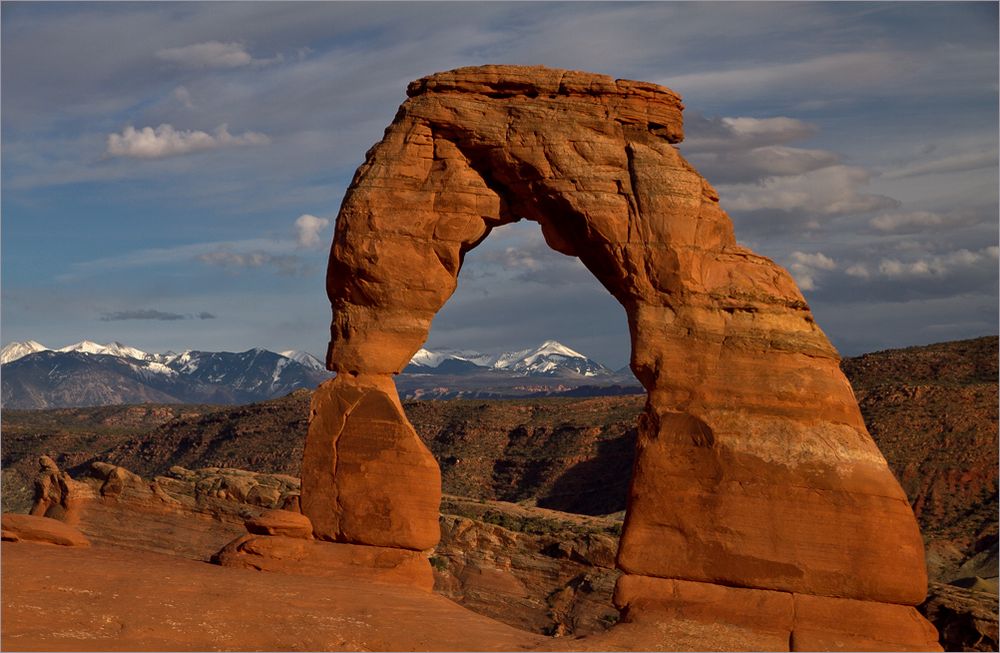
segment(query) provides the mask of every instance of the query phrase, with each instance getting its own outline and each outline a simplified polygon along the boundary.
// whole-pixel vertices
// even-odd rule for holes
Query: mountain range
[[[32,340],[11,343],[0,349],[0,397],[3,407],[27,409],[144,403],[190,403],[240,404],[280,397],[300,388],[312,388],[332,376],[319,359],[305,351],[289,350],[278,353],[258,348],[236,353],[195,351],[151,353],[116,342],[104,345],[87,340],[54,350]],[[419,350],[396,381],[402,399],[485,398],[630,394],[641,390],[627,368],[616,372],[552,339],[535,348],[497,354],[452,350]]]
[[[413,357],[405,371],[414,374],[471,373],[489,370],[507,372],[521,376],[576,377],[611,377],[615,372],[580,353],[554,340],[548,340],[536,348],[496,354],[486,354],[474,351],[420,349]]]

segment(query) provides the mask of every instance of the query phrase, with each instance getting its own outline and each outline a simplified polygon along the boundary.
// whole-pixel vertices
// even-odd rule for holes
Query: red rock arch
[[[538,222],[550,247],[579,258],[626,310],[632,342],[631,367],[648,392],[618,563],[625,573],[615,599],[621,607],[670,603],[704,585],[778,592],[779,613],[810,614],[807,596],[891,604],[908,621],[927,590],[921,537],[906,498],[869,435],[834,351],[787,271],[736,243],[731,222],[718,203],[717,193],[673,147],[683,138],[680,97],[664,87],[587,73],[532,67],[488,66],[432,75],[412,83],[395,119],[358,170],[339,211],[326,284],[333,311],[327,366],[338,375],[316,393],[303,465],[303,509],[324,539],[415,549],[430,548],[438,541],[439,470],[404,415],[392,380],[427,338],[433,317],[453,293],[465,253],[480,243],[495,226],[523,218]]]

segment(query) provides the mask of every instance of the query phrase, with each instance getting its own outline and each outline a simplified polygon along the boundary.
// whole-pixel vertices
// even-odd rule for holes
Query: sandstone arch
[[[339,212],[326,283],[333,311],[327,366],[338,375],[316,393],[303,465],[303,508],[322,539],[414,549],[436,544],[440,473],[403,414],[392,379],[427,338],[432,319],[454,291],[464,255],[499,225],[522,218],[538,221],[549,246],[580,259],[626,310],[632,342],[631,367],[648,392],[618,563],[625,573],[615,597],[627,609],[701,604],[711,592],[756,592],[778,633],[800,632],[798,647],[823,647],[823,640],[800,640],[819,616],[838,611],[872,617],[854,630],[869,632],[890,618],[908,646],[931,646],[933,630],[912,608],[927,591],[922,542],[908,502],[865,428],[850,386],[838,368],[838,355],[816,324],[804,299],[786,270],[738,245],[715,191],[672,146],[683,139],[680,97],[664,87],[592,74],[535,67],[487,66],[431,75],[410,84],[408,98],[354,177]]]

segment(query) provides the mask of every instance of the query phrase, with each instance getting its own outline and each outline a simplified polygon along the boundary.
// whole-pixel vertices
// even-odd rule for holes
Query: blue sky
[[[2,3],[2,341],[36,339],[53,348],[80,340],[119,341],[151,351],[193,349],[237,351],[257,346],[324,353],[330,314],[322,280],[338,206],[354,171],[395,113],[410,79],[455,67],[488,63],[540,64],[666,84],[684,97],[687,139],[679,148],[718,189],[741,242],[791,269],[823,328],[844,355],[998,332],[998,56],[996,3],[41,3]],[[628,341],[623,311],[577,261],[547,250],[534,223],[520,223],[496,231],[467,258],[458,291],[435,321],[428,346],[493,350],[523,348],[553,337],[616,368],[627,361]]]

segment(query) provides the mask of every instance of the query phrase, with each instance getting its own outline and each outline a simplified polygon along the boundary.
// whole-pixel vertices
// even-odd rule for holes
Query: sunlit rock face
[[[327,366],[339,375],[316,393],[303,466],[303,508],[322,539],[414,549],[430,548],[437,541],[438,468],[404,416],[392,381],[427,338],[433,317],[454,291],[464,256],[497,226],[521,219],[536,221],[552,249],[578,258],[626,309],[632,342],[631,367],[648,392],[618,565],[625,573],[620,605],[631,616],[706,595],[691,583],[793,595],[766,601],[782,614],[768,625],[781,634],[795,631],[793,602],[800,595],[896,605],[852,626],[858,647],[874,641],[920,648],[934,646],[913,606],[924,598],[926,583],[922,540],[906,498],[866,430],[850,386],[838,367],[838,358],[788,272],[738,244],[716,192],[673,146],[683,139],[681,100],[673,91],[653,84],[541,67],[483,66],[436,74],[413,82],[392,124],[358,170],[341,206],[329,262],[327,288],[333,311]],[[894,619],[918,619],[919,629],[899,629],[898,642],[867,630],[884,627]],[[684,580],[683,593],[671,584],[627,581],[631,576]],[[824,631],[817,615],[802,632]]]

